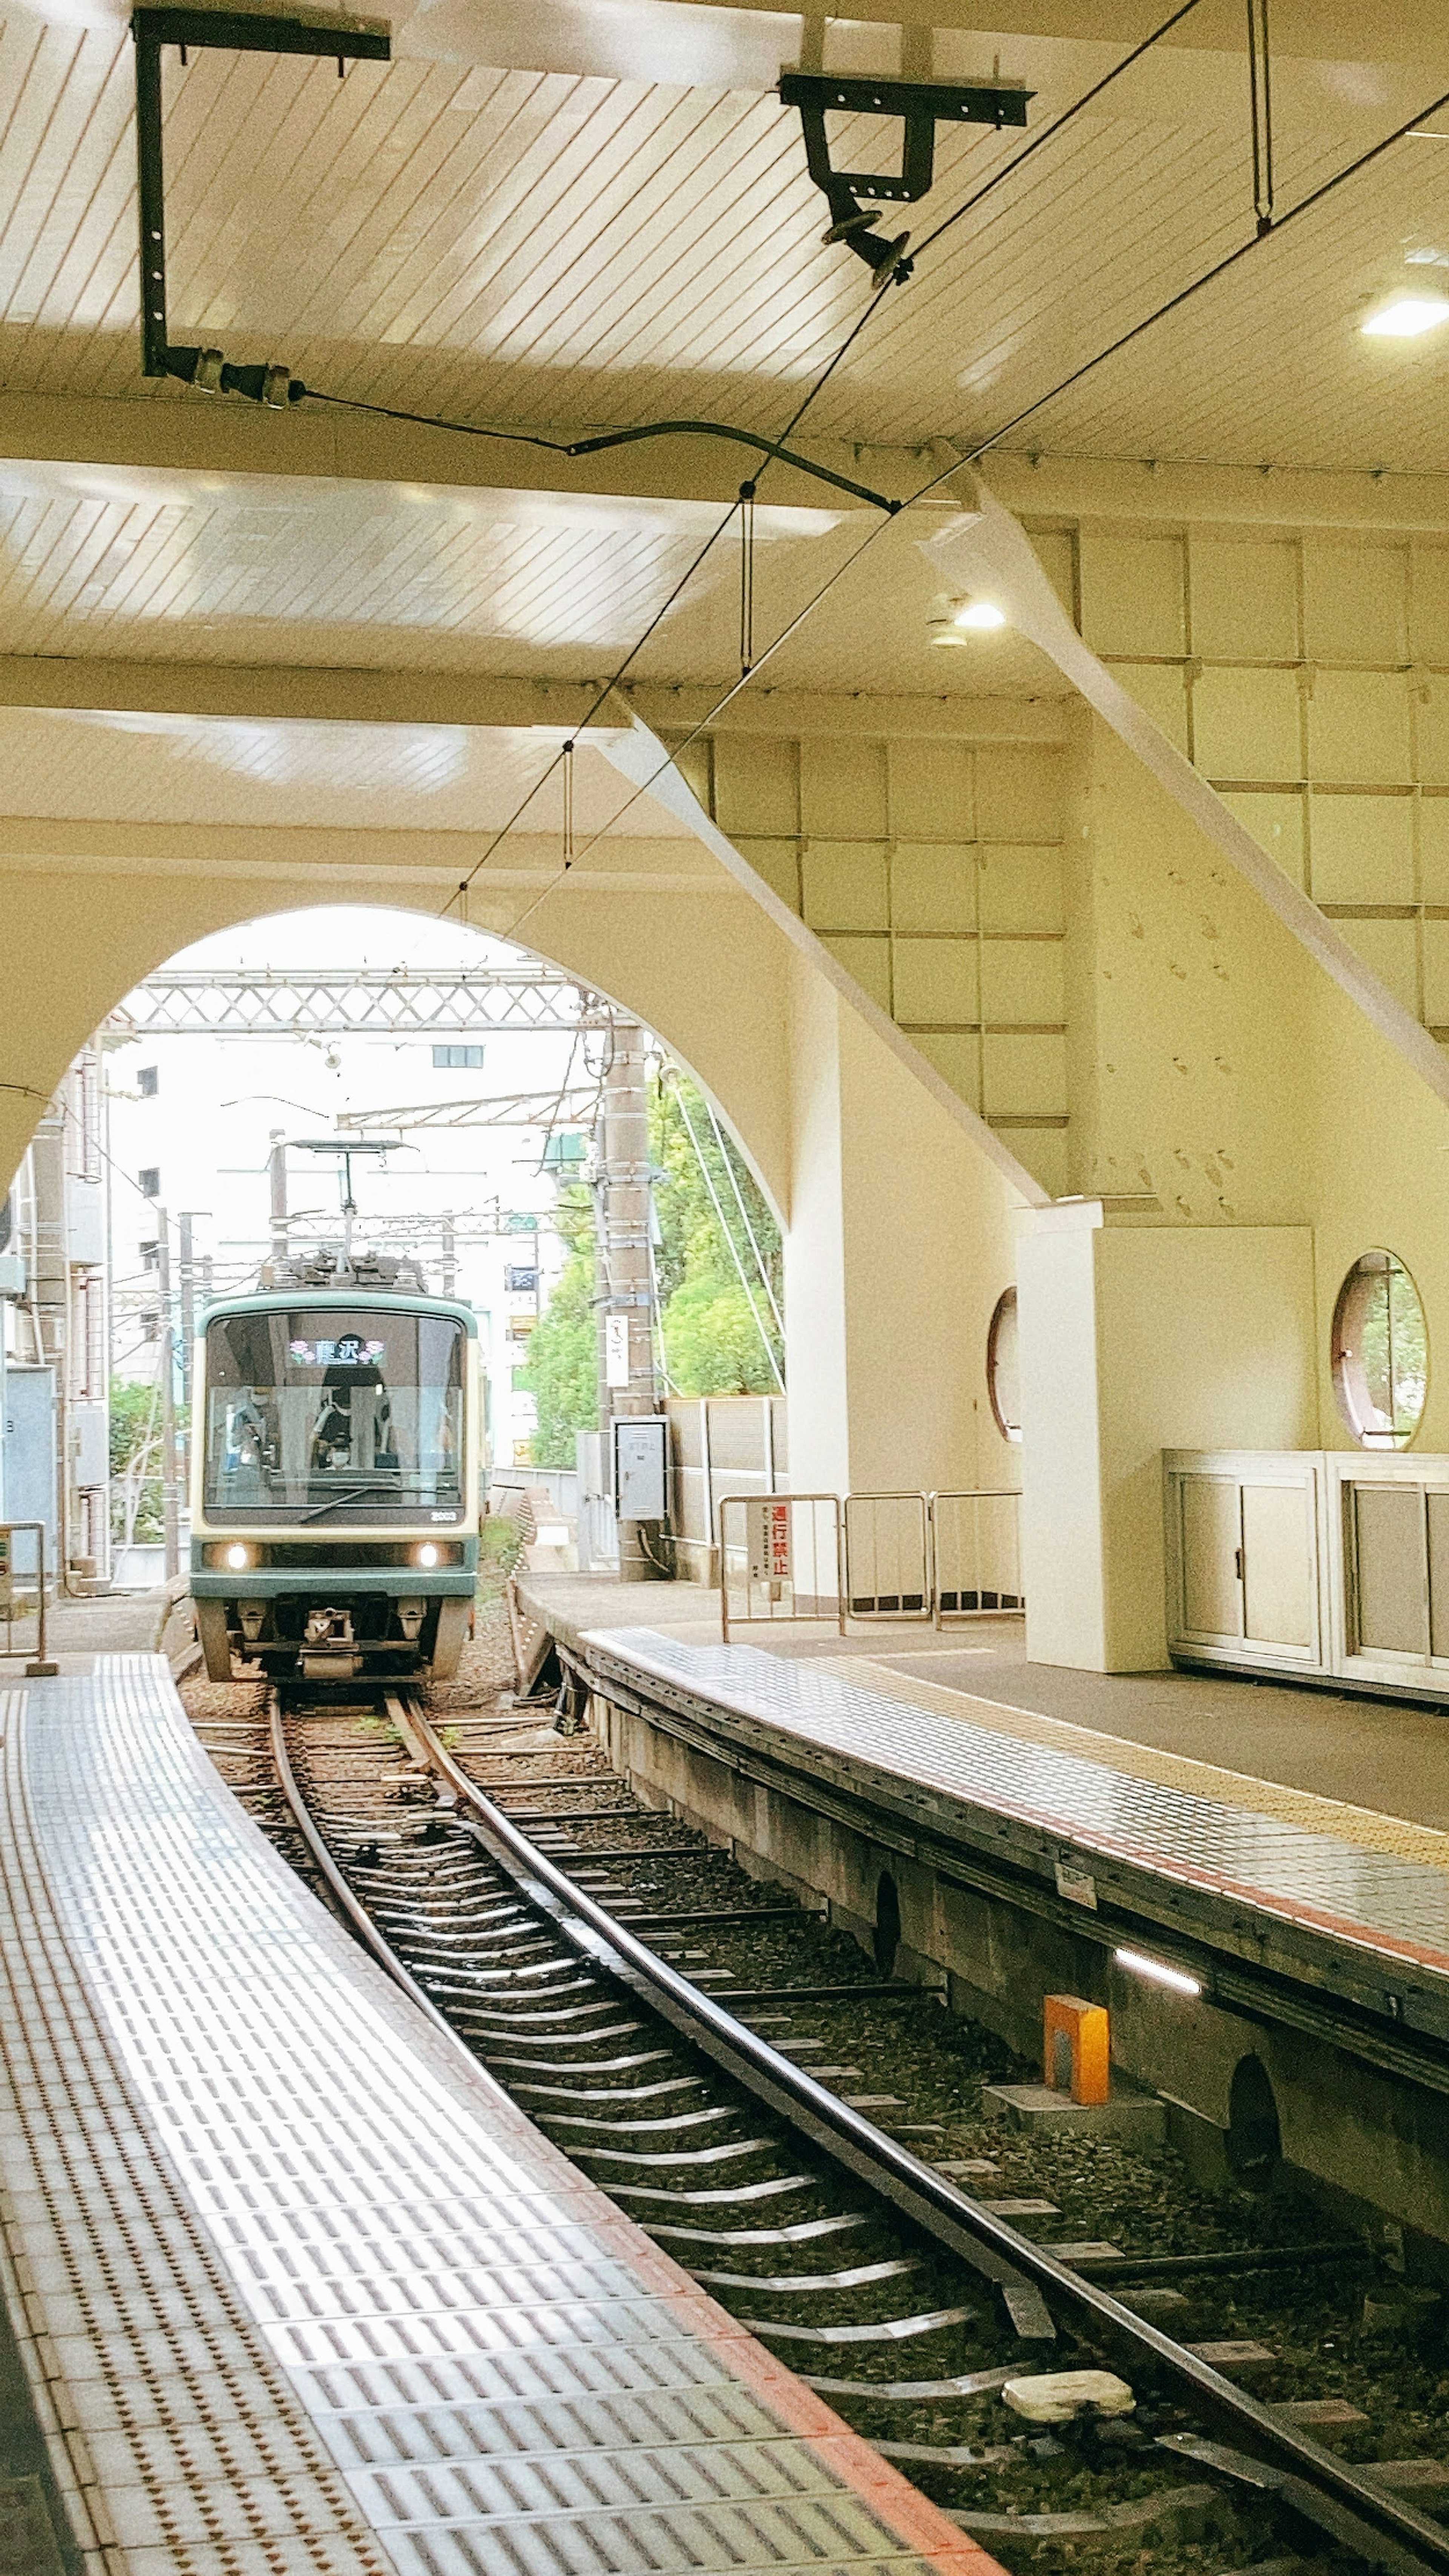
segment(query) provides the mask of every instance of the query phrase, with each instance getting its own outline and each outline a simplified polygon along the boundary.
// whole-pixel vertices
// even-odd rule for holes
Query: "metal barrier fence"
[[[844,1501],[845,1595],[849,1617],[859,1620],[922,1620],[930,1615],[932,1598],[929,1498],[922,1492],[904,1489],[890,1492],[849,1494]]]
[[[722,1639],[728,1643],[732,1626],[797,1623],[831,1617],[845,1634],[844,1547],[841,1502],[834,1494],[756,1496],[726,1495],[718,1499]]]
[[[1021,1614],[1025,1609],[1020,1558],[1020,1492],[1015,1489],[936,1491],[929,1500],[935,1624],[939,1629],[950,1620]]]
[[[29,1651],[13,1645],[13,1630],[17,1609],[22,1623],[33,1615],[37,1622],[36,1650],[25,1664],[26,1677],[54,1677],[59,1667],[47,1657],[45,1530],[43,1522],[0,1523],[0,1619],[6,1627],[7,1645],[0,1653],[0,1658],[11,1659]],[[35,1540],[35,1569],[33,1577],[20,1569],[13,1541],[20,1535],[32,1535]]]

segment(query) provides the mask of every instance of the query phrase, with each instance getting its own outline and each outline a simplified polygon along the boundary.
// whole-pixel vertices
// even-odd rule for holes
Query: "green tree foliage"
[[[593,1207],[588,1189],[573,1183],[560,1192],[556,1220],[569,1247],[567,1260],[550,1293],[548,1305],[530,1337],[528,1362],[520,1377],[537,1402],[537,1425],[532,1444],[534,1464],[549,1467],[573,1467],[576,1433],[597,1428],[597,1326],[592,1302],[595,1275]]]
[[[163,1536],[163,1510],[160,1407],[158,1387],[155,1381],[113,1381],[109,1396],[109,1460],[112,1483],[112,1534],[121,1542],[155,1543]],[[184,1459],[184,1441],[189,1419],[186,1407],[177,1405],[178,1459]]]
[[[673,1391],[689,1395],[771,1392],[777,1384],[760,1326],[782,1367],[783,1356],[740,1211],[741,1198],[778,1302],[782,1299],[780,1234],[761,1193],[734,1148],[723,1149],[698,1089],[677,1075],[653,1087],[650,1104],[650,1135],[660,1239],[656,1247],[656,1268],[667,1375]],[[539,1466],[573,1465],[575,1433],[597,1427],[597,1325],[594,1307],[594,1212],[590,1191],[575,1183],[559,1195],[558,1220],[569,1246],[568,1258],[532,1337],[523,1382],[535,1397],[539,1416],[532,1452]],[[700,1162],[701,1157],[751,1285],[753,1313]]]
[[[691,1395],[767,1392],[777,1384],[760,1326],[783,1369],[783,1354],[740,1210],[741,1199],[778,1303],[783,1304],[780,1230],[735,1147],[723,1148],[700,1092],[682,1076],[672,1075],[656,1087],[651,1103],[651,1148],[659,1178],[656,1195],[661,1240],[656,1255],[664,1349],[669,1376],[679,1394]],[[737,1248],[753,1300],[754,1313],[730,1250],[731,1239]],[[715,1201],[729,1226],[727,1239]]]

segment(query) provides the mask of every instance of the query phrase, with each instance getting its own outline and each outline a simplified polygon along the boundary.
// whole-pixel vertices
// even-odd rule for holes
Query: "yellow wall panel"
[[[1436,674],[1430,677],[1417,677],[1412,686],[1412,718],[1414,729],[1416,775],[1420,783],[1428,785],[1449,785],[1449,676]]]
[[[890,1010],[890,942],[884,938],[825,936],[822,943],[870,997],[885,1010]]]
[[[1029,540],[1068,615],[1075,620],[1077,583],[1076,540],[1071,530],[1027,530]]]
[[[980,855],[980,916],[982,930],[1061,931],[1065,925],[1062,853],[1059,849],[985,846]]]
[[[796,745],[788,741],[721,734],[715,738],[714,753],[716,820],[725,833],[747,832],[768,835],[791,835],[799,829]]]
[[[1309,777],[1317,780],[1381,784],[1409,783],[1410,777],[1410,694],[1403,674],[1317,670],[1308,706]]]
[[[1065,1039],[1056,1036],[990,1035],[982,1039],[985,1106],[988,1113],[1059,1115],[1067,1111]]]
[[[1431,1028],[1449,1028],[1449,921],[1426,921],[1423,928],[1424,1019]]]
[[[892,928],[901,933],[942,932],[973,933],[976,926],[976,852],[969,848],[897,842],[890,862],[890,899]]]
[[[975,838],[973,753],[965,743],[912,739],[889,744],[889,830],[892,834],[937,841],[969,841]]]
[[[824,836],[887,835],[889,828],[885,744],[872,740],[806,737],[799,746],[801,827],[807,834]]]
[[[1295,660],[1299,654],[1298,577],[1299,549],[1292,541],[1257,542],[1193,534],[1190,545],[1192,653],[1213,660]]]
[[[1037,1131],[1012,1129],[1008,1138],[1012,1150],[1042,1187],[1054,1198],[1064,1196],[1069,1186],[1069,1138],[1066,1129],[1054,1128]]]
[[[975,1025],[980,1017],[978,991],[977,946],[974,940],[896,938],[894,942],[894,1011],[901,1025],[920,1023],[953,1026]]]
[[[1306,846],[1304,801],[1301,793],[1245,793],[1228,791],[1222,801],[1284,871],[1300,887],[1306,884]]]
[[[1410,572],[1410,650],[1412,658],[1442,667],[1449,666],[1449,546],[1417,541],[1411,549]]]
[[[1084,530],[1079,538],[1083,634],[1094,650],[1111,654],[1180,655],[1185,651],[1185,544],[1177,534],[1139,536]]]
[[[1310,798],[1309,825],[1312,894],[1319,903],[1404,903],[1416,900],[1412,798],[1405,796],[1315,795]]]
[[[981,956],[981,1018],[986,1025],[1010,1023],[1059,1025],[1065,1021],[1064,964],[1062,944],[1054,940],[1013,941],[992,939],[983,944]]]
[[[1428,904],[1449,904],[1449,797],[1426,795],[1419,800],[1419,854],[1421,899]]]
[[[1020,748],[988,744],[976,752],[977,827],[980,840],[1048,842],[1061,838],[1065,756],[1045,747]]]
[[[806,921],[817,931],[884,931],[888,925],[886,846],[811,840],[805,845],[802,868]]]
[[[776,894],[796,912],[801,909],[799,844],[795,839],[765,839],[740,833],[734,836],[740,854],[759,874]]]
[[[943,1032],[922,1032],[912,1034],[912,1043],[952,1087],[972,1108],[980,1108],[980,1047],[977,1037]]]
[[[1297,779],[1303,774],[1300,740],[1300,699],[1296,676],[1292,671],[1213,669],[1203,670],[1192,691],[1195,765],[1210,778],[1242,782]]]
[[[1310,661],[1320,658],[1361,663],[1402,663],[1407,657],[1408,547],[1336,542],[1309,536],[1303,545],[1305,653]]]
[[[1185,756],[1189,752],[1185,671],[1181,663],[1136,663],[1118,660],[1112,666],[1113,675]]]
[[[1418,1011],[1417,941],[1414,921],[1336,920],[1334,926],[1398,1000],[1411,1012]]]

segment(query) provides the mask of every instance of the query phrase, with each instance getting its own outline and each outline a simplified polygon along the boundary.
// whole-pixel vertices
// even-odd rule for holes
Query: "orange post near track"
[[[1106,2104],[1110,2093],[1110,2029],[1107,2009],[1071,1995],[1049,1995],[1044,1998],[1044,2081],[1050,2089],[1069,2090],[1072,2101],[1085,2105]]]

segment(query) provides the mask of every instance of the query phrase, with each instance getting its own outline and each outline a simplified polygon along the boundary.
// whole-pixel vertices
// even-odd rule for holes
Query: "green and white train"
[[[482,1404],[476,1320],[465,1304],[370,1285],[382,1266],[365,1259],[326,1286],[283,1286],[213,1304],[201,1320],[193,1376],[191,1587],[207,1674],[225,1681],[242,1665],[282,1681],[445,1679],[454,1674],[472,1619],[479,1558]]]

